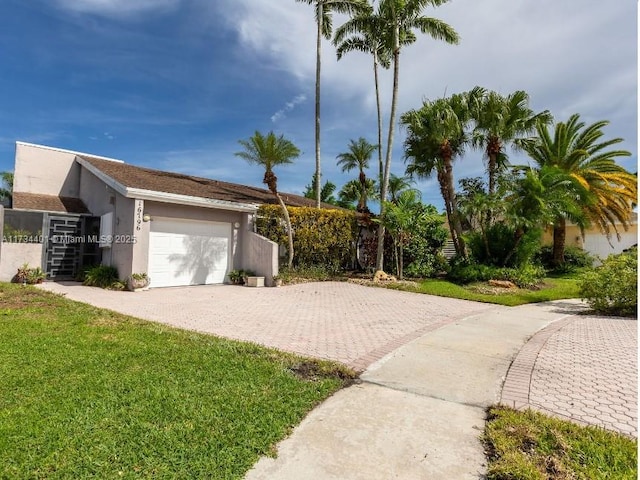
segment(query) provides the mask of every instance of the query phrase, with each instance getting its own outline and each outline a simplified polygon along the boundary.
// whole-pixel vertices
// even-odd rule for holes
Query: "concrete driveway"
[[[44,283],[43,289],[63,294],[68,298],[137,317],[178,327],[259,344],[307,356],[338,361],[359,371],[407,342],[456,320],[495,308],[491,305],[461,300],[414,294],[341,282],[321,282],[273,288],[254,288],[224,285],[152,289],[144,292],[118,292],[83,286],[77,283]]]

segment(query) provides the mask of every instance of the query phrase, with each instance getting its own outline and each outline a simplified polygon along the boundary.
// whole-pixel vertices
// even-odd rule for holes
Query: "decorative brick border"
[[[427,333],[438,329],[452,323],[464,320],[469,318],[473,318],[487,312],[471,313],[471,315],[453,318],[448,318],[420,328],[401,337],[395,339],[382,346],[375,349],[349,363],[348,366],[359,374],[363,372],[375,362],[394,352],[397,349],[415,339]]]
[[[531,380],[532,373],[538,356],[541,350],[551,336],[572,322],[576,320],[575,315],[568,315],[556,320],[533,335],[521,349],[509,367],[502,390],[501,399],[501,403],[507,406],[517,409],[522,409],[531,407],[529,400]]]

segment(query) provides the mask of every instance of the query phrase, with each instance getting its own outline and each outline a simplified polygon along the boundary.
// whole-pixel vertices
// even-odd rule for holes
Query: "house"
[[[13,209],[4,211],[4,236],[0,251],[0,280],[9,281],[19,265],[41,266],[49,279],[73,279],[83,266],[100,263],[117,267],[121,279],[135,273],[147,273],[151,280],[150,287],[160,287],[223,283],[232,269],[252,270],[266,279],[267,285],[278,271],[278,245],[253,232],[253,220],[260,205],[275,202],[273,195],[264,189],[134,166],[119,160],[17,141],[16,148],[13,195]],[[314,206],[314,201],[297,195],[281,194],[288,206]]]
[[[567,221],[565,239],[565,245],[574,246],[581,248],[592,255],[601,259],[605,259],[611,254],[618,254],[638,244],[638,217],[637,212],[631,212],[631,216],[628,229],[624,229],[623,225],[616,221],[615,225],[619,233],[620,237],[618,238],[613,230],[609,238],[595,226],[585,229],[584,236],[577,225]],[[553,245],[553,227],[548,227],[543,234],[542,243],[546,245]]]

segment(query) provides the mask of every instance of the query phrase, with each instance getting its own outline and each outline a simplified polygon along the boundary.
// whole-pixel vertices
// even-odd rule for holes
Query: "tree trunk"
[[[388,138],[384,171],[382,182],[380,205],[380,215],[383,216],[384,212],[384,202],[386,199],[389,177],[393,143],[394,129],[397,103],[399,76],[399,57],[400,53],[399,36],[399,28],[396,24],[394,34],[394,47],[393,62],[394,66],[393,89],[389,126]],[[377,260],[376,263],[377,269],[382,269],[384,252],[384,227],[381,223],[378,230]]]
[[[453,227],[457,237],[457,254],[465,259],[467,258],[466,247],[462,235],[463,231],[461,222],[456,203],[454,182],[453,173],[453,165],[451,156],[444,157],[445,179],[447,186],[447,193],[452,217]]]
[[[566,237],[566,222],[565,218],[561,217],[556,219],[554,223],[553,230],[553,265],[557,267],[563,265],[565,262],[564,253]]]
[[[316,173],[316,207],[321,208],[321,169],[320,146],[320,96],[321,92],[320,88],[321,64],[321,51],[322,29],[323,7],[323,1],[318,1],[318,7],[317,30],[317,47],[316,70],[315,99],[315,151]]]
[[[380,182],[380,189],[382,189],[382,181],[384,173],[382,142],[382,115],[381,111],[379,87],[378,70],[378,59],[377,54],[374,50],[373,54],[374,62],[373,66],[374,68],[374,76],[376,100],[377,114],[378,140],[378,151],[379,173],[378,181]]]
[[[290,218],[289,213],[286,206],[278,192],[273,192],[280,205],[284,215],[287,228],[288,242],[288,267],[291,268],[293,263],[294,253],[293,238],[293,234],[291,222]]]
[[[454,221],[453,216],[454,216],[449,199],[448,188],[444,171],[440,170],[438,172],[438,181],[443,199],[450,234],[457,254],[460,250],[459,240],[457,232],[454,226]]]
[[[514,246],[505,258],[502,265],[505,268],[508,264],[508,263],[512,257],[517,251],[518,247],[520,243],[524,237],[525,233],[525,229],[518,227],[515,232],[515,239]]]
[[[399,261],[398,276],[400,280],[403,280],[403,264],[404,260],[403,255],[403,242],[400,242],[399,251]]]

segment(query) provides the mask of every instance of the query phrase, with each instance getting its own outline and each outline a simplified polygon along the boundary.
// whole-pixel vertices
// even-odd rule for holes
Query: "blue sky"
[[[239,141],[258,131],[274,130],[292,140],[304,152],[295,164],[276,171],[283,191],[302,193],[314,170],[314,101],[315,35],[312,8],[292,0],[0,0],[0,170],[13,170],[15,141],[24,141],[122,159],[129,163],[259,186],[263,172],[233,156]],[[399,112],[419,107],[424,99],[467,90],[477,85],[507,94],[520,88],[529,92],[534,110],[549,109],[559,122],[573,113],[580,113],[585,121],[611,120],[606,136],[626,138],[623,147],[634,154],[620,163],[635,172],[637,168],[637,1],[627,0],[612,2],[581,0],[517,2],[510,0],[455,0],[427,14],[446,20],[462,36],[460,46],[449,46],[424,38],[402,52]],[[356,175],[341,174],[334,157],[345,150],[349,140],[364,136],[373,143],[376,137],[374,92],[370,57],[352,53],[337,63],[332,45],[323,43],[322,159],[324,176],[339,186]],[[482,153],[470,151],[455,167],[456,178],[479,175],[483,172]],[[426,202],[440,204],[439,192],[433,180],[418,183]],[[398,131],[392,171],[401,175],[404,169],[401,145],[404,133]],[[382,72],[383,106],[388,113],[391,94],[391,72]],[[526,163],[526,157],[514,154],[513,163]]]

